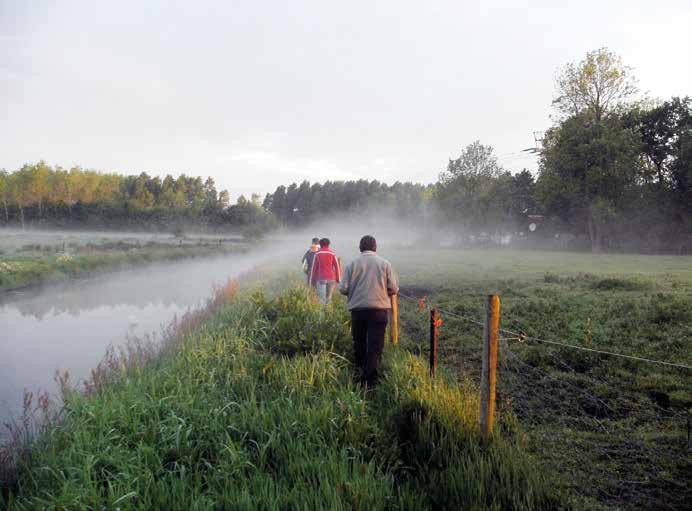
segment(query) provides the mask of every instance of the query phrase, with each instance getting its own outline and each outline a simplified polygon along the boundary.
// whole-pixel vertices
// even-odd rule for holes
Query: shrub
[[[272,352],[288,355],[307,353],[314,353],[324,350],[348,353],[350,345],[349,320],[340,298],[336,296],[330,305],[325,307],[319,302],[313,290],[300,286],[285,291],[275,298],[269,300],[262,291],[253,295],[252,300],[261,316],[262,324],[267,326],[260,332],[262,341]]]
[[[560,279],[559,275],[552,273],[546,273],[543,278],[544,282],[549,283],[559,283]]]

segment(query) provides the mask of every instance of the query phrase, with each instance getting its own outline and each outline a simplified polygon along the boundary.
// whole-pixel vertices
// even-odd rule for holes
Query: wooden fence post
[[[500,312],[500,300],[498,295],[488,295],[486,303],[485,320],[483,338],[482,368],[481,381],[480,427],[481,433],[484,439],[488,439],[492,433],[495,417],[496,383],[496,373],[498,354],[498,336]]]
[[[390,340],[393,345],[398,345],[398,338],[399,334],[398,323],[399,316],[398,307],[398,295],[391,295],[391,312],[390,335]]]
[[[432,308],[430,311],[430,359],[429,357],[430,373],[431,377],[435,377],[438,360],[438,322],[439,316],[437,308]]]

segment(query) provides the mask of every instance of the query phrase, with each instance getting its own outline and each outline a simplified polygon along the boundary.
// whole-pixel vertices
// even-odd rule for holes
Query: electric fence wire
[[[646,406],[630,398],[625,396],[623,386],[616,387],[602,379],[579,372],[572,367],[559,357],[555,350],[545,350],[557,364],[578,379],[589,383],[593,386],[600,386],[607,387],[618,393],[618,400],[624,401],[643,415],[662,420],[666,420],[672,418],[681,418],[688,414],[685,412],[677,412],[669,408],[663,408],[654,401],[648,402]],[[526,338],[525,329],[521,327],[519,320],[507,314],[512,323],[520,327],[520,336],[514,337],[502,337],[506,341],[518,341],[523,344]],[[656,409],[659,413],[651,410],[650,408]]]
[[[621,387],[579,373],[567,363],[560,359],[553,348],[545,351],[567,372],[566,376],[582,380],[587,384],[610,388],[615,394],[615,405],[619,412],[602,399],[565,379],[558,377],[527,363],[509,347],[509,341],[519,341],[520,345],[526,345],[527,340],[554,346],[576,349],[599,354],[689,370],[690,366],[681,364],[583,347],[567,343],[547,340],[531,335],[527,335],[518,320],[505,314],[518,328],[519,332],[507,329],[500,329],[501,355],[500,362],[516,376],[518,386],[511,394],[508,405],[528,419],[536,414],[543,420],[556,420],[565,427],[571,428],[580,424],[590,424],[611,436],[615,431],[630,432],[632,425],[628,425],[622,420],[630,415],[621,409],[618,403],[625,403],[639,416],[666,422],[682,420],[687,422],[689,447],[690,416],[689,411],[679,414],[670,409],[663,408],[653,401],[645,407],[638,402],[626,397]],[[601,420],[577,402],[560,398],[540,383],[551,380],[560,388],[573,390],[585,397],[599,409],[606,412],[605,417]],[[436,306],[437,310],[443,315],[447,315],[485,328],[486,322]],[[434,306],[426,303],[427,296],[422,299],[399,293],[404,298],[416,303],[422,312]],[[531,396],[537,396],[536,391],[539,387],[545,390],[540,393],[539,401],[550,404],[550,407],[538,406],[531,405]],[[599,455],[611,461],[615,460],[611,453],[601,450]],[[563,410],[574,407],[572,412],[554,414],[548,411]],[[687,458],[682,450],[676,454],[683,463]],[[637,441],[636,449],[644,449],[646,445]],[[633,441],[630,433],[628,433],[628,443]],[[507,358],[516,363],[508,364]],[[676,483],[681,489],[685,486]]]
[[[522,339],[535,341],[541,343],[564,347],[585,351],[596,353],[608,356],[618,357],[643,362],[656,364],[688,370],[692,370],[692,366],[684,364],[664,361],[649,358],[630,355],[571,344],[552,340],[548,340],[505,329],[500,329],[500,332],[514,336]]]
[[[668,362],[660,360],[608,351],[551,340],[544,339],[534,336],[528,335],[523,332],[515,332],[511,330],[501,328],[500,332],[507,334],[518,340],[532,340],[541,343],[548,344],[580,350],[597,353],[603,355],[624,358],[643,362],[656,364],[688,370],[692,370],[692,366],[680,363]],[[441,312],[456,318],[465,320],[480,326],[485,326],[485,322],[438,307],[435,307]],[[404,298],[420,302],[420,299],[399,293]]]
[[[501,340],[505,341],[508,350],[511,354],[516,356],[508,347],[508,341],[518,341],[524,344],[528,339],[541,343],[591,352],[617,357],[685,369],[692,369],[690,366],[641,357],[594,349],[561,342],[547,340],[526,334],[521,328],[519,332],[502,328],[498,330],[502,335]],[[661,412],[657,413],[647,409],[642,405],[631,399],[620,395],[619,397],[644,415],[661,420],[668,420],[672,418],[681,418],[684,414],[678,413],[662,407],[652,401],[649,405]],[[556,363],[574,375],[579,374],[579,378],[590,381],[589,383],[608,387],[620,393],[621,389],[603,381],[580,374],[573,368],[557,357],[553,351],[547,351]],[[485,323],[474,318],[444,309],[438,306],[437,309],[443,314],[484,327]],[[425,303],[426,297],[421,299],[400,293],[399,295],[409,300],[425,304],[426,309],[430,307]],[[459,352],[464,350],[444,346],[443,351]],[[517,319],[510,316],[508,317],[514,324],[521,325]],[[612,410],[606,403],[595,396],[591,395],[591,398],[600,400],[602,404]],[[537,369],[518,359],[516,359],[528,368]],[[556,377],[550,376],[551,378],[560,381]],[[578,390],[582,390],[575,386],[571,385]]]
[[[446,310],[436,306],[437,310],[445,314],[480,326],[484,326],[486,324],[483,322],[475,319],[469,316],[463,315]],[[426,302],[427,297],[423,298],[418,298],[399,293],[399,295],[405,298],[420,303],[418,304],[424,303],[426,308],[429,307]]]

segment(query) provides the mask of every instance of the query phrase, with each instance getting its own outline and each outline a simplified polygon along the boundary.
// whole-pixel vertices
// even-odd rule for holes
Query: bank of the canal
[[[82,278],[92,276],[98,273],[110,272],[168,261],[176,261],[193,258],[219,256],[242,253],[246,250],[246,245],[238,243],[228,244],[218,243],[178,244],[180,245],[148,243],[143,245],[120,242],[92,247],[80,247],[71,251],[44,250],[40,249],[0,256],[0,293],[40,285],[51,284],[75,278]]]

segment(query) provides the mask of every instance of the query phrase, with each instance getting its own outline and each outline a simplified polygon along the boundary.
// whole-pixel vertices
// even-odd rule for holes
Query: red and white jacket
[[[323,280],[330,280],[340,282],[341,277],[339,263],[335,253],[330,248],[321,248],[314,256],[310,277],[310,284]]]

